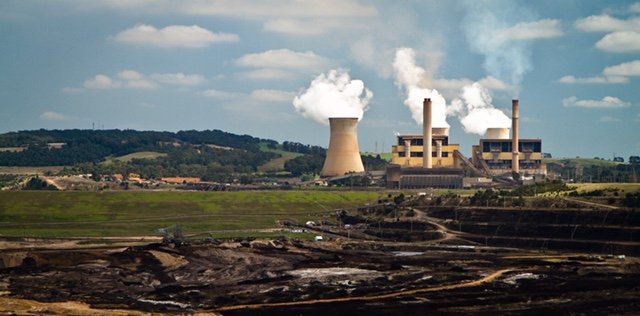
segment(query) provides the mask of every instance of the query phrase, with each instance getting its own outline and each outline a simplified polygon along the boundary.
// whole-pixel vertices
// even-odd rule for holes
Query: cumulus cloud
[[[149,78],[156,81],[160,83],[166,84],[186,86],[194,86],[199,85],[207,81],[204,76],[197,74],[171,73],[165,73],[163,74],[157,73],[149,75]]]
[[[263,26],[264,31],[284,34],[305,36],[322,34],[330,30],[344,27],[343,21],[335,19],[292,19],[286,18],[288,19],[277,19],[266,21]]]
[[[635,13],[640,13],[640,2],[638,2],[633,4],[632,4],[629,9],[630,12]]]
[[[206,80],[202,75],[196,74],[172,73],[156,73],[148,75],[132,70],[124,70],[116,74],[115,79],[103,74],[99,74],[85,81],[83,85],[85,89],[94,90],[121,89],[144,90],[155,90],[162,84],[184,86],[194,86],[205,82]],[[79,92],[83,90],[82,88],[65,87],[62,91],[68,93]]]
[[[605,32],[628,31],[640,30],[640,18],[632,18],[627,20],[615,18],[605,14],[606,15],[595,15],[580,19],[575,22],[575,27],[579,30],[586,32]]]
[[[112,79],[108,76],[103,74],[98,74],[92,78],[85,81],[83,86],[88,89],[99,89],[101,90],[112,89],[120,87],[120,84]]]
[[[295,97],[295,93],[286,91],[277,90],[261,89],[251,91],[250,98],[258,101],[267,102],[286,102],[291,101]]]
[[[208,46],[212,43],[219,42],[235,42],[239,41],[239,36],[235,34],[225,33],[215,33],[195,25],[189,26],[177,25],[173,25],[158,29],[151,25],[139,24],[131,28],[121,32],[114,36],[110,37],[113,41],[131,44],[151,46],[167,48],[175,48],[179,47],[186,48],[199,48]]]
[[[48,121],[65,121],[70,119],[70,118],[62,114],[55,112],[49,111],[45,111],[47,112],[43,112],[40,116],[40,119]]]
[[[318,55],[311,51],[303,52],[299,52],[286,49],[277,49],[275,50],[270,50],[258,53],[247,54],[235,60],[236,65],[249,68],[258,68],[252,71],[241,73],[240,76],[250,79],[264,80],[271,79],[283,79],[293,77],[300,73],[317,72],[322,70],[329,66],[332,62],[328,59]]]
[[[621,32],[616,32],[605,35],[602,39],[598,41],[595,45],[598,49],[608,52],[619,53],[640,53],[640,32],[628,31],[619,31]]]
[[[495,35],[503,38],[507,41],[530,40],[554,38],[562,36],[564,34],[561,28],[560,20],[550,19],[541,20],[530,22],[522,22],[510,27],[496,31]]]
[[[248,54],[243,56],[236,60],[236,64],[244,67],[265,68],[305,69],[318,69],[324,67],[329,61],[325,58],[317,55],[311,51],[303,52],[298,52],[287,49],[278,49],[276,50],[269,50],[264,52]]]
[[[568,84],[620,84],[629,83],[629,78],[622,76],[606,76],[584,77],[577,77],[569,75],[568,76],[564,76],[558,80],[559,83]]]
[[[606,35],[595,44],[595,47],[606,52],[619,53],[635,53],[640,52],[640,17],[634,17],[627,19],[620,19],[606,15],[595,15],[575,21],[575,27],[581,31],[590,32],[603,32],[610,33]],[[637,3],[629,8],[632,13],[639,3]]]
[[[634,61],[628,62],[608,67],[603,70],[604,75],[615,76],[640,76],[640,60],[636,60]]]
[[[295,75],[291,72],[279,69],[263,68],[265,69],[258,69],[250,71],[240,73],[239,75],[244,78],[255,80],[263,80],[286,79],[291,78]]]
[[[377,15],[377,9],[372,5],[367,5],[361,4],[356,0],[326,0],[322,1],[304,0],[269,0],[263,1],[241,0],[236,0],[232,1],[186,1],[180,9],[187,13],[197,15],[225,16],[226,17],[243,18],[264,19],[290,17],[342,17],[346,18],[361,17],[369,17]]]
[[[233,92],[214,89],[209,89],[202,92],[202,95],[214,99],[225,101],[233,101],[238,104],[249,105],[283,102],[290,102],[295,97],[295,93],[287,91],[278,90],[262,89],[253,90],[252,92],[248,93]]]
[[[624,84],[630,81],[628,77],[636,76],[640,76],[640,60],[633,61],[607,67],[602,72],[603,76],[585,77],[582,78],[569,75],[563,77],[558,80],[559,83],[570,84]]]
[[[565,107],[571,107],[594,108],[608,108],[608,109],[629,107],[630,103],[624,101],[616,97],[608,96],[605,97],[601,100],[581,100],[574,96],[572,96],[562,100],[562,102]]]

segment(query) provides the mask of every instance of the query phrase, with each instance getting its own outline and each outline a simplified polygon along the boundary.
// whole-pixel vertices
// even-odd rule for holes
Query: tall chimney
[[[423,102],[423,164],[423,168],[432,169],[432,104],[430,98],[425,98]]]
[[[321,172],[321,176],[330,177],[337,176],[341,176],[349,172],[364,172],[364,168],[360,154],[357,136],[357,128],[358,118],[329,118],[330,124],[330,140],[326,158]]]
[[[512,102],[512,151],[513,155],[512,162],[512,171],[515,173],[519,173],[520,170],[519,165],[519,101],[515,98]]]

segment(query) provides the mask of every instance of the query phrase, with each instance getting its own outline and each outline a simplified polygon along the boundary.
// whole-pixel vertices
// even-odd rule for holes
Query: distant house
[[[201,179],[200,178],[190,177],[164,177],[160,179],[160,180],[168,184],[191,184],[200,183]]]

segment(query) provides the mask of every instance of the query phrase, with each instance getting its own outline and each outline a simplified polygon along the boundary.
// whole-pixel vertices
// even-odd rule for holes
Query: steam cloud
[[[495,108],[492,104],[492,98],[489,91],[477,82],[473,84],[463,87],[461,93],[461,99],[457,99],[453,100],[451,105],[448,109],[448,114],[453,115],[457,115],[466,133],[472,133],[481,135],[485,134],[487,128],[509,128],[511,124],[511,119],[500,110]]]
[[[314,79],[310,84],[309,88],[302,92],[294,98],[293,103],[295,108],[303,117],[310,118],[322,124],[329,125],[329,117],[356,117],[361,120],[369,102],[373,98],[373,93],[365,87],[363,81],[359,80],[351,80],[350,76],[346,70],[340,69],[334,69],[325,74],[321,74]]]
[[[396,50],[393,66],[396,78],[396,84],[404,89],[406,94],[406,98],[404,104],[409,107],[412,114],[412,118],[419,124],[423,124],[423,102],[425,98],[430,98],[432,102],[432,121],[433,127],[445,128],[450,126],[446,121],[446,102],[444,98],[437,90],[426,87],[431,81],[426,71],[422,68],[416,65],[415,56],[415,52],[410,48],[400,48]]]
[[[451,105],[447,106],[444,98],[437,90],[428,88],[432,81],[426,70],[416,65],[415,52],[410,48],[398,48],[393,63],[396,79],[396,84],[404,89],[406,94],[405,104],[410,108],[413,120],[422,125],[423,113],[423,98],[432,98],[432,113],[433,127],[450,127],[446,120],[447,116],[457,116],[463,126],[464,132],[483,135],[487,128],[494,127],[508,128],[511,124],[510,118],[501,111],[493,106],[490,92],[478,82],[466,86],[461,89],[460,97],[452,101]]]

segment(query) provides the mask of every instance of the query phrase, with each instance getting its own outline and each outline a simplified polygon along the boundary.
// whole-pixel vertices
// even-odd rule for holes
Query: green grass
[[[78,237],[83,236],[97,237],[154,235],[154,229],[180,224],[185,234],[190,234],[202,232],[274,228],[279,220],[293,220],[299,222],[310,220],[317,221],[323,219],[334,220],[333,216],[324,217],[321,213],[340,208],[352,208],[378,200],[385,192],[309,191],[186,192],[34,192],[22,191],[18,192],[0,192],[0,236]]]
[[[567,184],[571,187],[574,188],[579,192],[585,192],[597,190],[612,189],[618,189],[625,192],[635,192],[640,191],[640,183],[578,183],[576,184]]]
[[[379,154],[381,159],[382,159],[390,162],[392,158],[392,153],[390,152],[377,153],[371,152],[362,152],[361,155],[366,155],[370,156],[375,157]]]
[[[299,153],[285,151],[281,149],[277,149],[269,148],[266,143],[260,143],[260,150],[264,152],[270,152],[275,153],[281,155],[281,157],[273,159],[258,167],[258,171],[263,172],[275,172],[284,170],[284,165],[287,161],[304,155]]]
[[[118,157],[114,157],[110,158],[104,161],[108,163],[113,161],[116,160],[124,162],[129,162],[134,159],[153,159],[166,156],[168,155],[165,153],[156,152],[148,151],[144,151],[142,152],[137,152],[122,156]]]

